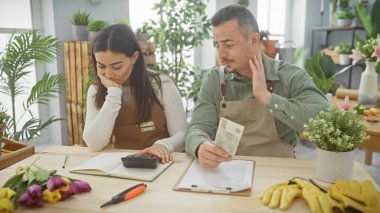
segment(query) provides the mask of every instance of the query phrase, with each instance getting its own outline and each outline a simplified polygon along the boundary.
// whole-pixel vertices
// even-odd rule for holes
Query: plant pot
[[[289,48],[280,48],[278,49],[279,57],[280,60],[284,60],[288,62],[288,63],[292,63],[294,62],[294,58],[295,48],[291,47],[287,47]]]
[[[85,41],[88,40],[89,35],[87,34],[89,34],[87,28],[87,26],[73,25],[72,24],[72,28],[74,39],[75,40]]]
[[[340,54],[339,57],[340,65],[349,65],[350,63],[350,61],[349,54]]]
[[[358,94],[358,102],[365,105],[376,105],[377,103],[378,83],[378,75],[375,70],[376,64],[376,62],[364,62],[366,63],[366,67],[365,71],[361,74],[361,76]]]
[[[89,31],[88,41],[89,39],[89,41],[93,41],[96,37],[98,33],[99,32]]]
[[[275,58],[275,57],[277,53],[276,45],[278,41],[276,40],[265,40],[261,41],[262,45],[262,49],[266,55],[271,58]]]
[[[317,178],[324,182],[335,183],[337,179],[341,178],[348,181],[352,178],[353,167],[354,157],[354,150],[346,152],[335,152],[323,150],[317,147],[316,168],[316,174]]]
[[[352,23],[352,19],[337,19],[337,26],[339,27],[343,27],[350,26]]]

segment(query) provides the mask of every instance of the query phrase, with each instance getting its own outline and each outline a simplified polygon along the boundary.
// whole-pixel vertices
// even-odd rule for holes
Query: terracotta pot
[[[260,45],[265,54],[272,58],[276,58],[275,57],[277,53],[276,45],[278,41],[276,40],[262,40],[261,43],[263,45]]]

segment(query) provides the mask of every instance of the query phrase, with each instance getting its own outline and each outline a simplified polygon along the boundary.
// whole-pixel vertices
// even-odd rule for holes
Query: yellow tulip
[[[3,198],[10,199],[16,194],[13,190],[8,187],[6,188],[1,188],[0,191],[0,199],[5,199]]]
[[[61,176],[61,178],[68,184],[65,186],[60,188],[59,190],[62,191],[67,191],[69,188],[71,182],[67,177]]]
[[[13,212],[14,208],[13,204],[9,199],[3,198],[1,199],[0,200],[0,213],[8,213]]]
[[[61,199],[61,195],[59,189],[55,190],[51,192],[50,190],[46,189],[45,189],[43,193],[43,199],[51,203],[55,203]]]

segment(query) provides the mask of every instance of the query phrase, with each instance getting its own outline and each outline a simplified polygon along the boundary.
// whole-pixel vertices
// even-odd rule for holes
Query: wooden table
[[[367,165],[371,165],[372,163],[372,156],[373,152],[380,152],[380,122],[373,123],[369,122],[366,122],[367,129],[367,133],[370,137],[370,138],[362,143],[357,147],[362,148],[365,150],[365,164]],[[338,99],[334,96],[332,99],[332,104],[336,106],[337,106],[338,103],[343,102],[343,99]],[[380,120],[380,114],[376,114],[378,115],[374,119],[378,121]],[[355,103],[355,101],[349,101]]]
[[[98,176],[84,175],[69,173],[69,169],[98,154],[94,152],[90,152],[88,148],[80,147],[58,146],[54,146],[41,153],[32,156],[12,166],[0,171],[0,185],[3,185],[5,181],[13,175],[17,167],[23,165],[28,165],[39,156],[40,158],[36,164],[50,170],[54,169],[58,170],[58,174],[64,175],[89,182],[92,188],[91,193],[84,193],[71,198],[65,201],[53,204],[45,203],[44,208],[31,209],[23,207],[18,208],[16,212],[24,212],[33,210],[35,212],[133,212],[192,212],[284,212],[279,210],[273,210],[261,204],[258,199],[258,195],[265,189],[275,183],[288,180],[295,176],[316,179],[315,174],[315,162],[310,160],[289,159],[261,157],[238,157],[241,159],[252,160],[256,160],[256,165],[253,182],[253,187],[251,195],[246,197],[203,193],[173,191],[172,188],[193,159],[185,153],[173,153],[175,163],[153,182],[147,182],[148,188],[143,194],[131,200],[114,205],[101,209],[98,207],[103,203],[107,201],[114,195],[131,186],[141,182],[139,181]],[[372,179],[359,163],[355,161],[353,178],[361,182],[365,179]],[[308,212],[310,211],[306,203],[300,199],[296,199],[287,212]],[[66,169],[61,169],[67,153],[69,157],[66,165]]]

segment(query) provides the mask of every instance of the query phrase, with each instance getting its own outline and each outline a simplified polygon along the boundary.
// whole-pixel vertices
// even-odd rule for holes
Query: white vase
[[[376,105],[377,101],[378,85],[378,76],[375,70],[376,64],[376,62],[364,62],[366,63],[366,67],[365,71],[361,74],[361,78],[359,87],[358,96],[358,102],[365,105]]]
[[[347,152],[335,152],[322,150],[317,147],[316,168],[316,174],[317,178],[324,182],[335,183],[337,179],[341,178],[348,181],[352,178],[353,169],[354,155],[354,150]]]
[[[342,27],[346,27],[351,25],[352,23],[352,19],[337,19],[337,26]]]
[[[88,35],[89,37],[88,33],[87,26],[72,25],[72,28],[74,39],[75,40],[85,41],[88,40]]]

